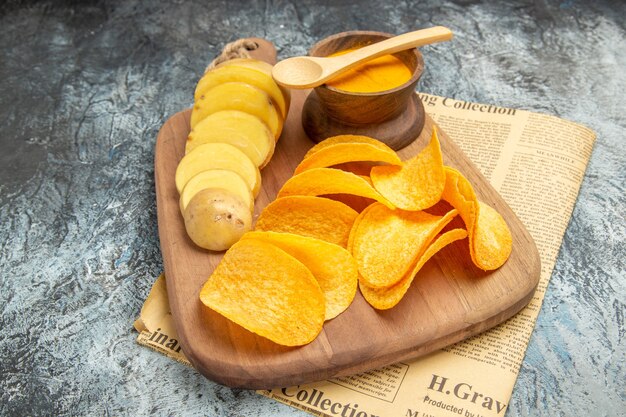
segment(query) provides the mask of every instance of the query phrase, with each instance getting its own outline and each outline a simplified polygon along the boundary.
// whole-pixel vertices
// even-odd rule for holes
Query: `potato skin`
[[[251,229],[252,223],[252,215],[249,208],[239,197],[225,189],[209,188],[201,191],[194,196],[189,203],[184,213],[184,221],[186,230],[189,236],[195,244],[203,248],[215,251],[222,251],[227,249],[239,240],[243,234]]]

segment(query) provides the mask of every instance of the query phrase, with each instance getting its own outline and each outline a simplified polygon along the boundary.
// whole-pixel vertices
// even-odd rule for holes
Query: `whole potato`
[[[215,251],[221,251],[227,249],[240,239],[243,234],[251,229],[252,223],[252,216],[249,208],[239,197],[225,189],[215,188],[208,188],[199,192],[191,199],[184,212],[184,222],[188,234],[194,243],[203,248]]]

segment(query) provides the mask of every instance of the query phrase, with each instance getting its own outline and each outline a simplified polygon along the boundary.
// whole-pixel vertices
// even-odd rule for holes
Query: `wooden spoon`
[[[333,57],[317,57],[305,56],[289,58],[277,63],[273,68],[272,74],[277,83],[288,88],[301,89],[311,88],[321,85],[331,78],[352,68],[363,62],[388,54],[396,53],[404,50],[438,42],[450,40],[454,35],[447,27],[437,26],[430,28],[411,32],[396,36],[377,43],[360,48],[352,52]]]

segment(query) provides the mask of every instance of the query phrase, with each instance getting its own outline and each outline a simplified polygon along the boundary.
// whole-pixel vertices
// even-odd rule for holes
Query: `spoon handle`
[[[341,67],[342,71],[350,69],[364,61],[374,59],[378,57],[429,44],[449,40],[454,36],[451,30],[442,26],[438,26],[406,33],[358,49],[347,54],[336,57],[336,67]],[[334,73],[337,68],[327,68],[327,73]]]

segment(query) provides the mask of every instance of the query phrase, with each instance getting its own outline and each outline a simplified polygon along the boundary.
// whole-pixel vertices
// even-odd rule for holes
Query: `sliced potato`
[[[216,68],[219,68],[229,66],[240,66],[257,70],[265,73],[271,76],[273,66],[267,62],[259,60],[252,58],[237,58],[229,60],[219,63]]]
[[[223,169],[232,171],[237,173],[245,180],[252,192],[254,198],[257,196],[260,189],[261,181],[261,176],[258,168],[247,155],[234,146],[226,143],[207,143],[199,146],[189,153],[185,155],[179,163],[176,170],[175,181],[178,192],[181,193],[188,181],[197,174],[204,171],[212,169]]]
[[[254,202],[250,188],[248,186],[241,176],[234,172],[229,170],[219,169],[214,169],[201,172],[197,174],[188,181],[183,190],[180,196],[180,208],[182,213],[184,213],[188,205],[195,195],[204,189],[213,188],[223,189],[235,195],[244,202],[249,211],[252,212]]]
[[[205,73],[198,83],[194,95],[194,100],[200,100],[205,92],[218,85],[229,82],[243,82],[258,88],[268,94],[276,106],[280,110],[280,114],[285,120],[288,110],[287,103],[283,94],[271,75],[257,69],[243,66],[231,65],[211,69]]]
[[[267,62],[251,58],[236,58],[220,63],[217,67],[235,66],[248,68],[260,71],[273,78],[272,75],[273,66]],[[283,95],[287,108],[289,108],[291,97],[291,93],[289,89],[285,87],[279,85],[279,89]]]
[[[243,234],[251,229],[252,223],[252,215],[247,204],[237,195],[227,190],[218,188],[205,188],[194,195],[184,211],[184,221],[186,230],[189,236],[195,244],[203,248],[216,251],[226,250],[240,239]]]
[[[274,136],[265,124],[257,116],[238,110],[225,110],[211,114],[193,127],[188,137],[186,145],[186,153],[190,152],[200,145],[208,143],[227,143],[233,145],[249,157],[256,166],[261,168],[267,164],[273,154],[275,146]]]
[[[266,124],[277,140],[282,130],[283,122],[282,116],[276,108],[269,95],[262,90],[251,85],[241,82],[227,82],[216,86],[206,91],[194,104],[190,123],[192,128],[208,116],[219,111],[226,110],[239,110],[256,116]]]

